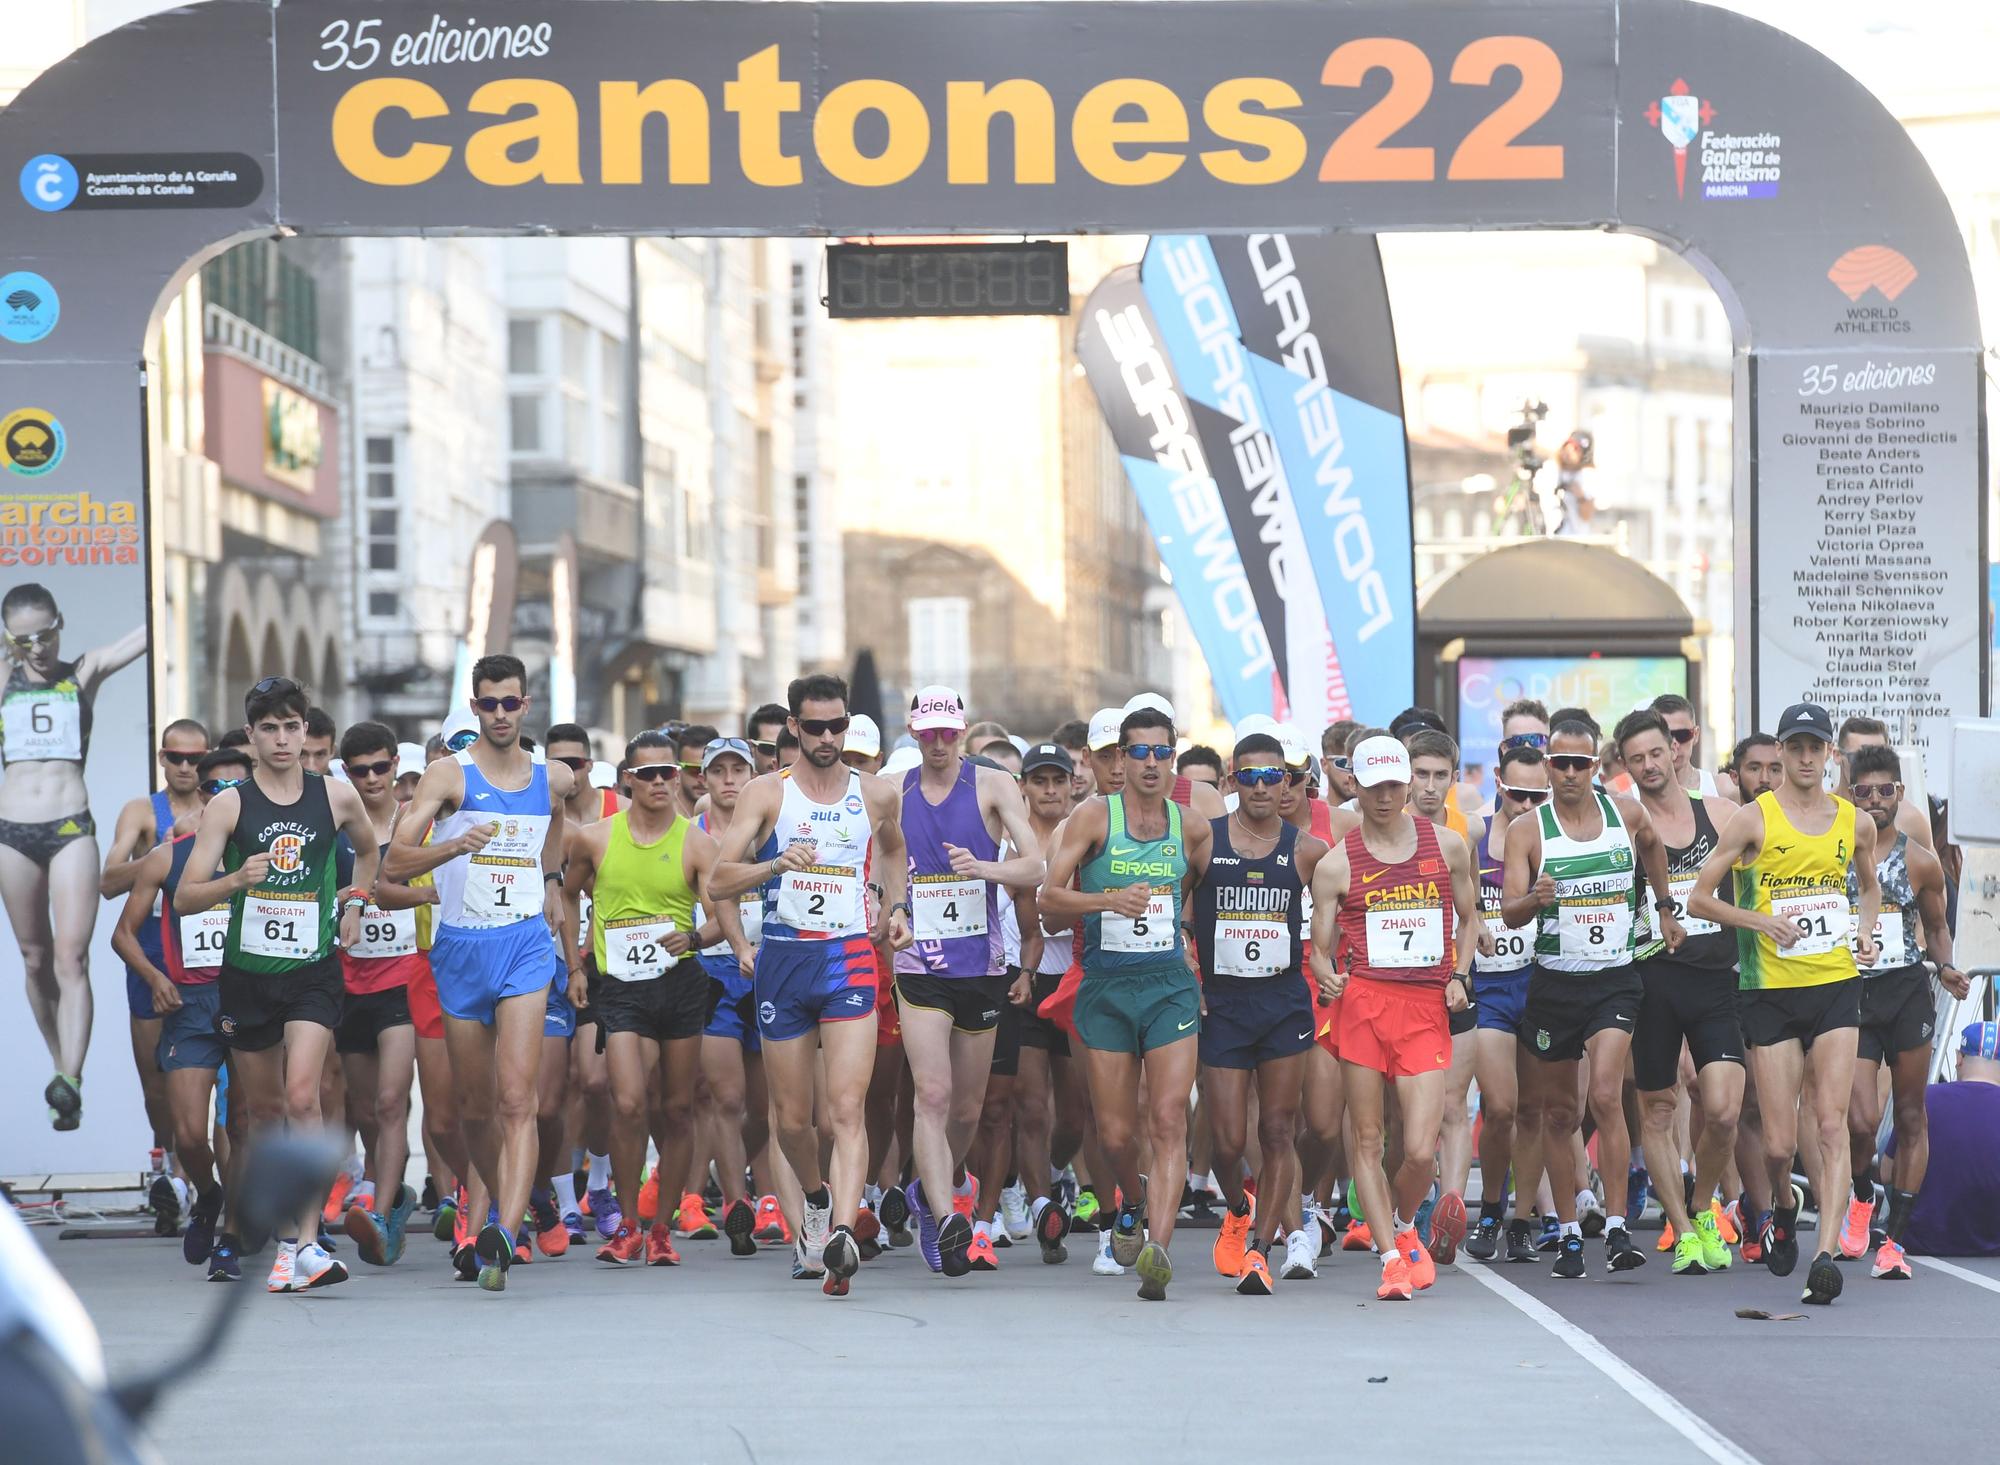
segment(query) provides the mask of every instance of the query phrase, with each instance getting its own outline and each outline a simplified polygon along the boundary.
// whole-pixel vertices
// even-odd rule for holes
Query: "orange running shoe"
[[[680,1265],[681,1259],[673,1245],[671,1233],[665,1223],[655,1221],[645,1235],[645,1262],[647,1266]]]
[[[468,1219],[469,1204],[465,1188],[460,1185],[454,1216],[454,1224],[453,1249],[454,1253],[471,1244],[473,1235]]]
[[[373,1191],[356,1196],[350,1194],[347,1209],[358,1209],[372,1213],[374,1209],[374,1196]]]
[[[1435,1263],[1449,1265],[1455,1260],[1459,1245],[1466,1236],[1468,1218],[1462,1195],[1455,1191],[1443,1193],[1432,1213],[1430,1230],[1431,1240],[1429,1248]]]
[[[644,1175],[638,1199],[637,1212],[641,1225],[649,1227],[657,1220],[659,1207],[659,1188],[657,1176],[649,1167]]]
[[[1875,1279],[1910,1280],[1912,1273],[1902,1245],[1895,1241],[1886,1238],[1875,1254],[1870,1276]]]
[[[857,1213],[857,1218],[853,1230],[856,1241],[863,1244],[879,1241],[881,1230],[880,1222],[873,1209],[864,1202]]]
[[[952,1207],[955,1212],[965,1217],[969,1225],[976,1222],[976,1205],[979,1187],[977,1178],[968,1170],[965,1175],[966,1187],[962,1193],[955,1186],[952,1198]]]
[[[753,1236],[759,1242],[768,1244],[791,1245],[792,1233],[775,1196],[767,1194],[758,1201],[756,1215],[756,1226]]]
[[[1255,1248],[1246,1248],[1243,1262],[1237,1275],[1236,1290],[1239,1294],[1270,1296],[1273,1290],[1272,1277],[1264,1253]]]
[[[346,1206],[347,1199],[354,1185],[353,1179],[343,1170],[336,1175],[322,1210],[322,1219],[329,1228],[338,1225]]]
[[[1725,1244],[1734,1245],[1739,1242],[1740,1236],[1737,1227],[1737,1205],[1733,1202],[1725,1207],[1717,1201],[1711,1201],[1710,1211],[1716,1220],[1718,1232]]]
[[[1383,1256],[1382,1278],[1377,1294],[1379,1300],[1412,1300],[1415,1290],[1408,1263],[1401,1251],[1393,1250]]]
[[[967,1251],[967,1258],[972,1270],[994,1271],[998,1269],[997,1258],[989,1236],[984,1231],[975,1231],[974,1238]]]
[[[1341,1249],[1345,1251],[1368,1251],[1374,1248],[1371,1231],[1366,1223],[1358,1220],[1350,1222],[1341,1243]]]
[[[1867,1253],[1874,1201],[1862,1202],[1850,1196],[1838,1240],[1840,1256],[1847,1259],[1858,1259]]]
[[[1243,1272],[1246,1250],[1253,1221],[1253,1213],[1246,1209],[1240,1216],[1233,1211],[1225,1212],[1212,1251],[1213,1262],[1219,1275],[1225,1278],[1240,1278]]]
[[[714,1239],[719,1233],[700,1194],[689,1192],[682,1196],[676,1218],[677,1228],[682,1236],[689,1239]]]
[[[530,1264],[533,1260],[533,1250],[524,1235],[516,1244],[514,1249],[515,1263],[523,1265]]]
[[[1395,1237],[1395,1250],[1405,1259],[1411,1284],[1416,1291],[1429,1289],[1436,1281],[1436,1268],[1433,1258],[1420,1239],[1414,1227],[1409,1227]]]
[[[607,1243],[597,1250],[596,1259],[603,1262],[618,1264],[640,1260],[645,1242],[645,1238],[632,1222],[624,1221]]]
[[[1663,1225],[1662,1235],[1656,1244],[1656,1251],[1664,1253],[1672,1250],[1676,1243],[1676,1233],[1671,1221],[1665,1221]]]

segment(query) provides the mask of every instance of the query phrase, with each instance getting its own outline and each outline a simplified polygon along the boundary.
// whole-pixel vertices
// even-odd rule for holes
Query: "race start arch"
[[[1937,788],[1948,720],[1985,711],[1984,449],[1977,314],[1962,238],[1933,176],[1903,129],[1859,83],[1796,39],[1734,13],[1676,0],[1190,0],[1186,3],[725,3],[721,0],[440,0],[417,7],[345,0],[211,0],[130,24],[91,43],[30,86],[0,117],[0,592],[33,581],[60,603],[66,656],[113,643],[149,618],[142,349],[155,308],[201,259],[242,238],[281,233],[868,234],[1604,228],[1648,234],[1689,257],[1721,295],[1734,331],[1739,726],[1765,725],[1800,696],[1887,716],[1929,759]],[[135,669],[109,678],[99,696],[89,781],[104,822],[147,761],[145,683]],[[1341,476],[1337,432],[1327,444],[1316,490],[1331,491]],[[35,729],[8,722],[7,758],[33,757]],[[1342,537],[1360,576],[1366,535]],[[99,990],[116,991],[100,938]]]

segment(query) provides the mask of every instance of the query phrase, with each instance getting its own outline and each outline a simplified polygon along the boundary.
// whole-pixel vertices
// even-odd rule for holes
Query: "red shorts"
[[[1337,998],[1329,1003],[1321,997],[1317,983],[1308,970],[1304,975],[1313,1012],[1315,1042],[1332,1057],[1340,1057],[1339,1043],[1341,1000]]]
[[[424,960],[419,967],[411,970],[407,986],[407,1001],[413,1025],[419,1038],[442,1040],[444,1036],[444,1022],[434,975],[428,960]]]
[[[1035,1015],[1055,1024],[1075,1042],[1080,1042],[1076,1034],[1074,1015],[1077,997],[1083,981],[1083,970],[1080,963],[1073,961],[1063,974],[1055,990],[1038,1005]]]
[[[1349,979],[1338,1005],[1338,1055],[1342,1060],[1396,1078],[1449,1069],[1452,1056],[1452,1042],[1442,988],[1433,985],[1384,981],[1358,976]]]
[[[878,1046],[901,1045],[902,1035],[899,1003],[885,993],[878,996],[875,1011],[878,1021]],[[893,973],[893,951],[885,944],[871,945],[877,965],[878,973]]]

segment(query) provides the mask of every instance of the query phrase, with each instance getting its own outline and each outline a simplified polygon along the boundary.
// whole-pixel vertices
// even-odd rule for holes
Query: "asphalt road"
[[[1589,1281],[1554,1282],[1543,1267],[1459,1265],[1411,1304],[1377,1303],[1373,1258],[1335,1254],[1315,1280],[1280,1284],[1270,1299],[1239,1298],[1207,1262],[1212,1232],[1186,1230],[1174,1246],[1179,1274],[1166,1305],[1138,1301],[1135,1280],[1093,1277],[1081,1243],[1065,1266],[1042,1266],[1033,1247],[1001,1251],[1001,1271],[954,1280],[931,1276],[911,1249],[865,1266],[844,1301],[789,1278],[785,1252],[734,1261],[722,1242],[685,1243],[679,1269],[609,1268],[582,1251],[516,1271],[500,1296],[451,1280],[440,1244],[415,1236],[404,1264],[359,1275],[325,1294],[251,1297],[224,1359],[167,1399],[155,1427],[169,1461],[285,1461],[589,1458],[608,1450],[676,1462],[844,1462],[962,1454],[1178,1461],[1209,1457],[1390,1459],[1475,1451],[1482,1462],[1592,1460],[1822,1462],[1871,1450],[1890,1414],[1901,1459],[1982,1459],[1991,1451],[1984,1407],[2000,1380],[2000,1261],[1955,1262],[1963,1276],[1920,1263],[1912,1283],[1875,1283],[1853,1262],[1847,1292],[1830,1310],[1800,1307],[1803,1270],[1784,1281],[1749,1266],[1712,1278],[1672,1278],[1663,1259],[1610,1281],[1591,1242]],[[139,1369],[184,1347],[218,1294],[167,1240],[56,1240],[40,1234],[97,1322],[115,1375]],[[1793,1321],[1742,1321],[1738,1307],[1805,1315]]]

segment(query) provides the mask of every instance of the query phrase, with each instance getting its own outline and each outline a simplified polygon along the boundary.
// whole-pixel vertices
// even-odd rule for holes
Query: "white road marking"
[[[2000,1293],[2000,1281],[1975,1271],[1936,1258],[1917,1256],[1908,1259],[1918,1264],[1935,1269],[1992,1292]]]
[[[1718,1465],[1758,1465],[1755,1458],[1650,1379],[1627,1364],[1597,1338],[1483,1264],[1458,1264],[1454,1269],[1473,1278],[1531,1319],[1611,1380],[1629,1396]]]

